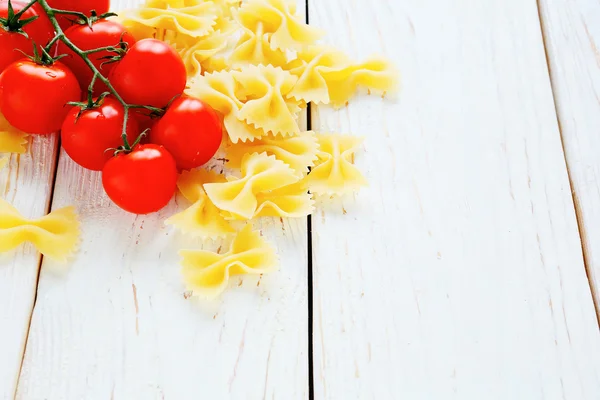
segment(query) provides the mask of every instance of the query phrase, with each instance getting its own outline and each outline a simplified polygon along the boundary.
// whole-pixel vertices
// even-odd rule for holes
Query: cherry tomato
[[[114,67],[109,78],[114,87],[127,103],[131,104],[148,105],[161,108],[166,106],[174,97],[181,94],[185,88],[187,76],[185,66],[179,54],[169,45],[161,41],[153,39],[143,39],[134,44],[118,65]]]
[[[37,16],[36,20],[23,26],[23,31],[29,36],[27,37],[19,33],[15,29],[19,26],[0,26],[0,73],[11,63],[23,58],[21,51],[29,55],[33,55],[33,40],[38,45],[42,46],[49,42],[54,36],[54,30],[50,21],[39,5],[34,5],[25,12],[19,21],[22,21]],[[8,0],[0,0],[0,18],[8,18]],[[11,1],[15,13],[19,12],[27,3],[22,1]]]
[[[21,59],[7,67],[0,76],[0,110],[11,125],[27,133],[36,134],[48,134],[59,130],[70,108],[67,103],[73,101],[78,101],[81,95],[81,91],[75,75],[63,64],[59,60],[50,66],[40,65],[28,59]]]
[[[162,145],[172,154],[176,161],[179,169],[192,169],[205,164],[215,155],[221,144],[222,138],[222,128],[218,113],[207,104],[200,100],[186,96],[183,96],[172,102],[164,115],[151,130],[150,142]]]
[[[108,160],[112,158],[112,152],[108,149],[115,149],[124,144],[121,137],[124,118],[124,107],[115,99],[107,96],[98,108],[83,111],[80,115],[81,107],[75,107],[70,111],[63,123],[61,131],[62,146],[68,155],[78,164],[90,170],[101,171]],[[128,143],[133,143],[139,133],[137,121],[133,118],[129,118],[127,124]]]
[[[48,0],[48,4],[52,7],[57,9],[80,12],[90,16],[92,9],[96,11],[97,15],[103,14],[109,11],[110,5],[110,0]],[[57,15],[57,19],[62,29],[65,30],[71,26],[76,18],[75,16],[67,15]]]
[[[102,179],[104,189],[113,202],[126,211],[136,214],[147,214],[158,211],[167,205],[175,193],[178,174],[175,161],[171,155],[164,147],[153,144],[137,145],[130,154],[122,153],[110,159],[103,168]]]
[[[99,20],[90,27],[87,25],[75,25],[65,31],[65,35],[80,49],[85,51],[104,47],[113,46],[117,47],[120,42],[121,38],[131,47],[136,41],[131,34],[127,33],[125,29],[121,24],[114,21],[106,20]],[[67,54],[67,56],[61,59],[76,75],[83,90],[86,90],[89,86],[93,77],[93,73],[83,60],[64,44],[61,41],[58,46],[58,54]],[[117,63],[102,64],[107,60],[101,58],[116,54],[106,51],[90,54],[89,58],[106,78]],[[108,90],[107,86],[98,79],[95,85],[95,93],[99,94]]]

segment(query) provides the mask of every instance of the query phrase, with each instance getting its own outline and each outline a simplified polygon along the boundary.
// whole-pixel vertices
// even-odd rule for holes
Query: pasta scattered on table
[[[258,231],[253,231],[249,223],[235,236],[227,253],[221,254],[203,250],[181,250],[184,281],[188,290],[192,291],[195,296],[214,298],[223,292],[227,286],[231,276],[240,275],[258,275],[274,271],[277,267],[277,258],[275,250],[267,241],[263,239]]]
[[[25,242],[30,242],[45,256],[58,261],[66,261],[75,251],[79,243],[80,225],[74,207],[68,207],[57,210],[39,219],[27,219],[22,216],[19,211],[5,200],[0,197],[0,252],[6,252],[14,249]]]

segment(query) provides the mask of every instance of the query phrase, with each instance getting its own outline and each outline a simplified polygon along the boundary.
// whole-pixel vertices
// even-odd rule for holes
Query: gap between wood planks
[[[315,396],[314,379],[314,357],[313,334],[313,294],[313,260],[312,237],[312,216],[308,214],[307,221],[307,245],[308,275],[307,289],[308,297],[308,379],[309,400],[314,400]],[[307,107],[306,118],[307,128],[308,132],[312,130],[312,108],[310,102]],[[305,12],[306,24],[310,24],[309,15],[309,6],[310,0],[306,0],[306,7]]]
[[[34,299],[31,309],[27,329],[25,342],[22,351],[21,362],[18,371],[18,375],[13,395],[13,399],[15,399],[18,391],[23,364],[24,359],[29,341],[29,337],[33,314],[37,301],[38,288],[44,257],[41,253],[40,255],[35,282]],[[58,166],[60,158],[60,148],[61,150],[60,136],[58,133],[54,133],[59,136],[57,137],[55,157],[52,171],[51,172],[52,176],[50,194],[48,201],[45,208],[45,213],[48,214],[51,210],[54,197],[54,191],[56,183],[58,170]],[[31,146],[31,139],[28,145]],[[31,161],[36,162],[36,159]]]
[[[569,186],[573,200],[582,252],[583,259],[586,275],[590,289],[598,324],[600,330],[600,305],[596,293],[596,289],[590,275],[590,265],[585,242],[585,230],[582,219],[580,206],[577,194],[573,187],[573,183],[569,166],[569,160],[566,153],[562,126],[555,94],[555,89],[552,74],[552,68],[550,64],[548,50],[547,41],[541,9],[540,0],[536,0],[536,3],[545,56],[551,88],[556,118],[559,130],[565,163],[569,180]]]

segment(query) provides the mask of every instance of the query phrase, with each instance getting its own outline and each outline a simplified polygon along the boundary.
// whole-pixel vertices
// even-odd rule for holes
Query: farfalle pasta
[[[374,57],[362,63],[354,63],[342,52],[322,46],[312,46],[298,52],[298,58],[287,65],[286,69],[299,78],[289,96],[295,99],[320,104],[331,104],[335,107],[343,107],[356,92],[359,87],[364,87],[370,90],[381,92],[392,91],[398,86],[398,73],[390,62],[382,58]]]
[[[185,198],[193,204],[190,207],[168,219],[165,224],[174,226],[187,234],[204,239],[212,239],[223,238],[230,234],[235,233],[229,222],[222,217],[219,210],[210,200],[204,190],[203,185],[207,183],[214,183],[225,182],[224,176],[216,173],[200,169],[200,170],[182,172],[177,183],[179,190]]]
[[[300,174],[304,175],[308,173],[310,167],[314,166],[317,159],[317,154],[319,146],[317,138],[314,133],[310,132],[303,132],[295,136],[285,137],[281,137],[265,136],[252,142],[244,143],[234,144],[226,148],[226,157],[228,167],[235,168],[239,168],[245,155],[252,153],[264,153],[274,156],[285,163]]]
[[[0,153],[25,153],[28,140],[28,135],[21,131],[11,126],[11,125],[0,112]]]
[[[304,17],[296,13],[296,6],[295,2],[286,0],[247,0],[237,12],[235,16],[236,20],[245,28],[256,33],[260,29],[268,35],[270,46],[273,50],[295,50],[315,43],[325,34],[320,29],[307,25],[304,21]]]
[[[241,37],[233,50],[231,55],[228,60],[228,64],[234,68],[244,66],[249,64],[254,65],[263,65],[284,66],[287,62],[287,56],[284,51],[277,49],[272,49],[269,40],[269,35],[265,33],[263,23],[258,23],[255,30],[243,27],[243,33]]]
[[[367,181],[359,170],[352,162],[352,158],[354,153],[362,143],[363,139],[348,135],[330,134],[317,134],[319,145],[318,161],[316,165],[311,171],[307,178],[308,186],[312,193],[319,195],[340,195],[357,190],[367,185]]]
[[[226,289],[231,276],[242,275],[258,275],[273,271],[277,268],[277,257],[274,249],[267,241],[263,239],[258,231],[252,231],[251,225],[246,225],[234,238],[227,253],[221,254],[203,250],[183,250],[179,253],[182,257],[182,272],[187,289],[193,292],[193,295],[210,298],[216,297]]]
[[[300,132],[297,120],[297,115],[300,110],[299,103],[288,98],[288,93],[292,89],[296,79],[293,75],[281,69],[270,66],[247,66],[238,70],[223,72],[217,72],[196,77],[190,81],[186,93],[205,101],[224,116],[224,126],[232,143],[251,141],[258,139],[270,133],[285,136],[295,135]]]
[[[300,180],[295,171],[281,161],[264,153],[260,154],[256,153],[250,155],[246,155],[242,161],[241,168],[242,178],[230,177],[226,183],[213,183],[205,184],[204,188],[211,201],[220,209],[228,213],[232,218],[243,219],[252,219],[256,214],[260,204],[258,196],[298,182]]]
[[[57,210],[41,218],[30,220],[23,217],[18,210],[5,200],[0,198],[0,253],[12,250],[25,242],[30,242],[45,256],[58,261],[64,261],[73,254],[79,242],[79,222],[73,207],[68,207]]]
[[[193,0],[188,1],[166,0],[147,0],[143,7],[123,12],[120,20],[137,39],[149,37],[156,37],[156,31],[170,31],[179,33],[192,38],[199,38],[214,32],[217,21],[217,10],[213,1]]]

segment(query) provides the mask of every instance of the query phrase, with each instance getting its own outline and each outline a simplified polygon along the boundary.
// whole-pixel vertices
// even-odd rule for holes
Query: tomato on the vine
[[[75,75],[63,64],[59,60],[50,65],[41,65],[28,59],[22,59],[9,65],[0,76],[0,111],[11,125],[27,133],[34,134],[48,134],[59,130],[65,117],[69,111],[68,102],[77,101],[81,98],[81,91]]]
[[[55,9],[80,12],[90,17],[92,9],[98,16],[109,11],[110,5],[110,0],[47,0],[48,4]],[[68,28],[73,24],[77,17],[70,15],[57,15],[57,19],[62,29],[64,30]]]
[[[120,62],[113,69],[109,78],[113,86],[126,102],[131,104],[146,105],[163,108],[176,96],[181,94],[185,88],[187,76],[185,65],[179,54],[169,44],[153,39],[143,39],[134,44]]]
[[[111,46],[118,47],[121,39],[131,47],[135,42],[134,37],[126,31],[125,27],[117,22],[109,20],[99,20],[90,27],[89,25],[75,25],[65,31],[67,38],[80,49],[84,51],[96,49]],[[61,41],[58,46],[58,54],[65,54],[68,56],[61,59],[76,75],[83,90],[88,89],[93,77],[93,73],[83,59],[70,49]],[[106,51],[89,54],[89,60],[99,69],[103,76],[108,77],[116,63],[106,63],[107,60],[102,58],[116,54]],[[102,81],[96,80],[94,93],[98,94],[108,91],[108,88]]]
[[[158,211],[167,205],[175,193],[178,174],[175,161],[171,155],[164,147],[152,144],[138,145],[128,154],[121,153],[109,160],[104,167],[102,174],[102,180],[104,189],[113,202],[126,211],[136,214],[147,214]]]
[[[82,111],[80,107],[73,107],[63,122],[61,132],[62,146],[68,155],[78,164],[87,169],[101,171],[106,163],[112,156],[110,149],[116,149],[123,144],[121,135],[124,121],[124,109],[120,102],[109,96],[104,99],[98,107]],[[133,143],[139,133],[138,122],[133,118],[128,118],[126,129],[129,143]]]
[[[0,17],[7,22],[0,24],[0,73],[11,63],[23,58],[23,53],[33,56],[33,42],[42,46],[49,42],[54,37],[54,30],[50,21],[47,16],[37,4],[28,9],[24,13],[18,20],[9,18],[8,0],[0,0]],[[11,2],[14,13],[18,13],[28,3],[19,0]],[[38,17],[34,21],[24,24],[23,21],[34,17]],[[21,29],[27,36],[23,35],[20,31]]]
[[[205,164],[217,153],[222,141],[222,126],[219,116],[213,108],[201,100],[186,96],[182,96],[172,102],[163,116],[154,126],[151,131],[150,142],[162,145],[172,154],[176,161],[179,169],[192,169]]]

